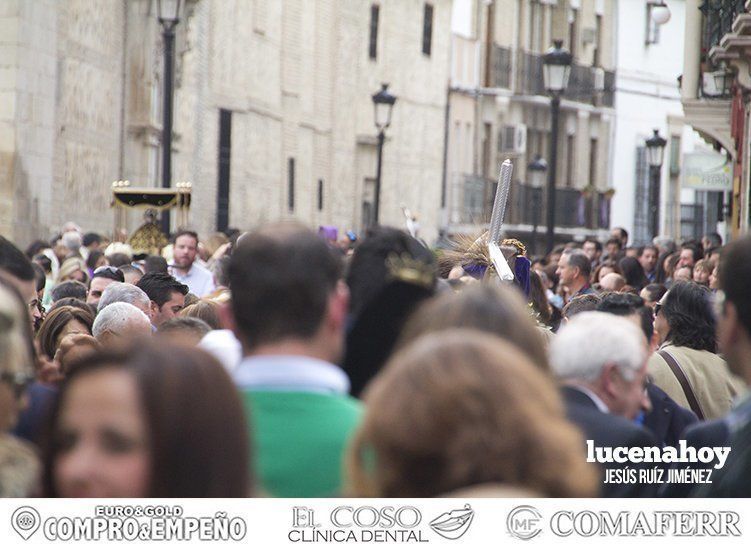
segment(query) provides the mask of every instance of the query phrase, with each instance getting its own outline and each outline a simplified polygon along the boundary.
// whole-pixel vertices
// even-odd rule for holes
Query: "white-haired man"
[[[148,295],[141,289],[132,284],[116,282],[107,286],[103,291],[96,310],[100,312],[109,305],[116,302],[122,302],[130,304],[142,311],[147,317],[151,318],[151,304]]]
[[[643,333],[635,324],[623,317],[596,312],[585,312],[573,317],[556,336],[550,346],[550,359],[552,370],[564,386],[562,391],[569,419],[581,429],[587,440],[594,441],[594,447],[648,447],[657,445],[655,438],[648,431],[631,421],[638,414],[644,398],[647,354]],[[603,495],[609,497],[646,496],[655,495],[656,486],[613,482],[603,485]],[[603,463],[602,469],[627,468],[617,463]]]
[[[150,336],[152,331],[151,322],[144,312],[131,304],[124,302],[113,302],[100,311],[93,324],[92,331],[93,335],[103,346],[117,348],[131,345],[139,339]]]

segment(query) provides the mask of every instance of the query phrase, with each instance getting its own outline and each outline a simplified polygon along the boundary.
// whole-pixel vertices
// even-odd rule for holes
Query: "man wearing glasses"
[[[89,304],[98,305],[100,299],[105,288],[112,283],[117,282],[124,282],[125,280],[123,272],[117,268],[112,266],[102,266],[94,270],[90,284],[86,302]]]

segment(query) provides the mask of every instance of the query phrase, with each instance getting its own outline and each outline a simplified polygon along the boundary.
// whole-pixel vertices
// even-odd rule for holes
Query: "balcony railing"
[[[723,36],[731,31],[733,23],[737,15],[746,12],[745,4],[747,0],[705,0],[700,8],[704,16],[705,26],[703,40],[703,54],[705,55],[715,46],[719,44]]]
[[[512,61],[512,50],[494,44],[492,54],[492,77],[493,87],[500,88],[510,89],[511,85]]]
[[[604,229],[609,228],[610,214],[610,199],[605,193],[597,192],[587,192],[569,188],[556,188],[556,226],[572,228],[597,229]],[[537,216],[538,226],[545,222],[547,208],[545,194],[545,189],[532,187],[528,185],[518,184],[512,185],[510,196],[509,218],[507,222],[515,224],[533,224]]]
[[[610,216],[610,198],[605,193],[593,191],[582,191],[570,188],[556,188],[556,226],[561,227],[590,229],[591,230],[609,228]],[[489,222],[496,186],[496,182],[479,176],[465,175],[458,179],[460,198],[454,203],[460,206],[459,213],[451,214],[458,222],[466,224],[481,224]],[[537,217],[537,224],[542,227],[546,217],[546,208],[545,189],[514,182],[511,186],[505,219],[506,224],[520,224],[533,225]]]
[[[575,101],[612,107],[614,103],[615,79],[615,72],[609,71],[604,71],[603,84],[599,89],[596,74],[596,68],[574,63],[571,68],[568,86],[564,94],[564,98]],[[522,95],[546,95],[543,77],[543,63],[540,55],[523,51],[517,51],[517,80],[515,92]],[[498,81],[504,75],[496,69],[494,81]]]

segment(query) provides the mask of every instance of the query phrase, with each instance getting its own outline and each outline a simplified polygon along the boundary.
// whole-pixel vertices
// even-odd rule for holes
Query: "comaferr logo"
[[[451,540],[456,540],[460,538],[467,532],[471,525],[475,514],[470,505],[466,504],[463,509],[453,510],[440,515],[430,522],[431,529],[444,538]]]
[[[555,512],[549,519],[549,524],[544,521],[540,512],[533,506],[523,505],[513,509],[507,516],[507,532],[511,537],[522,540],[530,540],[540,535],[545,524],[553,534],[559,537],[656,537],[670,536],[691,537],[742,537],[739,513],[732,511],[657,511],[653,512],[637,511],[622,511],[618,512],[585,510],[581,511],[563,510]]]
[[[681,511],[633,512],[583,511],[579,512],[567,511],[558,511],[551,517],[550,528],[555,535],[564,537],[575,536],[690,536],[701,537],[730,536],[742,536],[739,526],[740,518],[737,512],[727,511],[712,512],[708,511]]]

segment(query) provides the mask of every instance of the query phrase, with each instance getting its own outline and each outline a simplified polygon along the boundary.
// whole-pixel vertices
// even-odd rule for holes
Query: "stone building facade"
[[[403,225],[403,205],[418,215],[422,236],[431,241],[438,234],[444,161],[444,134],[449,67],[451,0],[376,0],[367,3],[344,0],[186,0],[177,30],[172,181],[192,183],[194,195],[189,224],[205,235],[216,230],[222,204],[218,198],[220,150],[228,170],[228,225],[244,229],[279,218],[296,218],[312,226],[324,224],[358,231],[368,224],[372,213],[377,143],[371,96],[386,81],[397,100],[384,146],[380,223]],[[111,182],[128,178],[134,186],[160,186],[163,48],[154,0],[108,0],[104,10],[101,0],[39,1],[10,0],[0,3],[0,232],[22,243],[51,234],[66,220],[74,220],[86,230],[108,232],[112,227]],[[140,224],[140,213],[128,216],[131,230]]]

